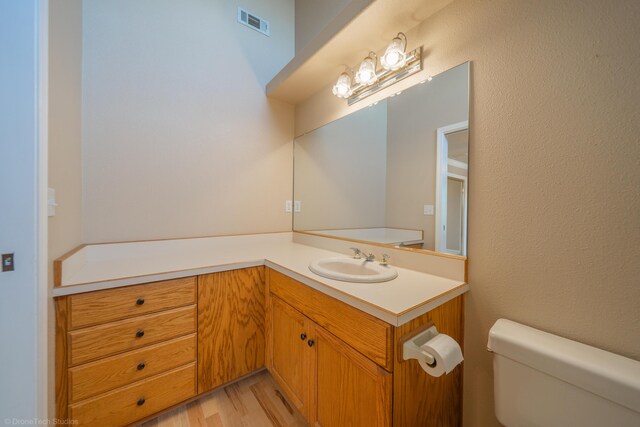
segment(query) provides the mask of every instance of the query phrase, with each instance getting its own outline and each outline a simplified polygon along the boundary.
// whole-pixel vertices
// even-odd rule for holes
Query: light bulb
[[[351,77],[344,71],[339,77],[336,83],[333,87],[332,91],[334,95],[340,98],[347,98],[351,95],[353,91],[351,87]]]
[[[400,62],[401,58],[401,54],[394,50],[389,52],[382,58],[384,59],[386,64],[391,67],[395,66]]]
[[[406,37],[403,33],[399,33],[390,43],[380,61],[382,66],[387,70],[396,70],[403,67],[406,63],[407,58],[405,53],[406,45]]]
[[[374,83],[377,79],[376,70],[376,65],[375,60],[371,57],[376,54],[372,53],[365,58],[360,65],[359,69],[355,76],[355,81],[360,84],[365,85],[370,85]]]

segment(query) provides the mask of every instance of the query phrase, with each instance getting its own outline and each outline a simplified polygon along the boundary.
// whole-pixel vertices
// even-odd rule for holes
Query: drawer
[[[73,366],[110,355],[138,348],[196,332],[197,316],[196,306],[194,305],[133,318],[95,326],[68,332],[68,357],[69,365]]]
[[[190,398],[195,395],[196,381],[196,366],[194,362],[190,364],[109,392],[96,397],[69,406],[69,416],[71,420],[78,420],[76,425],[89,426],[124,426],[147,417]]]
[[[69,377],[70,402],[76,402],[129,384],[195,361],[197,348],[196,335],[191,335],[164,342],[85,364],[69,369]]]
[[[195,304],[196,298],[196,277],[190,277],[146,284],[73,295],[69,297],[69,330],[113,321],[187,305]]]
[[[376,363],[389,371],[393,370],[393,330],[392,326],[370,315],[352,307],[274,270],[269,269],[269,288],[272,293],[298,310],[324,328]]]

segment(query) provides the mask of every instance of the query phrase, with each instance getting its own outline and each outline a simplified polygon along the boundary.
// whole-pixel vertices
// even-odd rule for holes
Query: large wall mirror
[[[297,203],[294,215],[294,230],[357,241],[411,248],[455,255],[466,256],[467,230],[469,83],[470,63],[464,63],[400,93],[301,136],[294,141],[294,197]]]

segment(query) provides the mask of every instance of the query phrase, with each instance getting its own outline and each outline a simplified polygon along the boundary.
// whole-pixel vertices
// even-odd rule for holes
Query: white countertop
[[[63,261],[61,286],[53,288],[53,297],[97,290],[261,265],[265,265],[387,322],[397,326],[421,315],[467,291],[469,286],[462,282],[398,267],[398,277],[392,281],[379,283],[357,283],[343,282],[325,278],[312,273],[307,267],[312,260],[335,256],[346,255],[292,242],[292,233],[278,233],[106,244],[86,246]]]

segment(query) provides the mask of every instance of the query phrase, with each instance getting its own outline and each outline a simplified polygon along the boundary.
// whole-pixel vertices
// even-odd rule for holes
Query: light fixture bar
[[[384,69],[378,72],[376,82],[371,85],[365,85],[359,84],[352,89],[352,94],[347,101],[349,106],[377,92],[422,70],[422,47],[419,47],[407,54],[406,62],[404,66],[397,70],[388,70]]]

